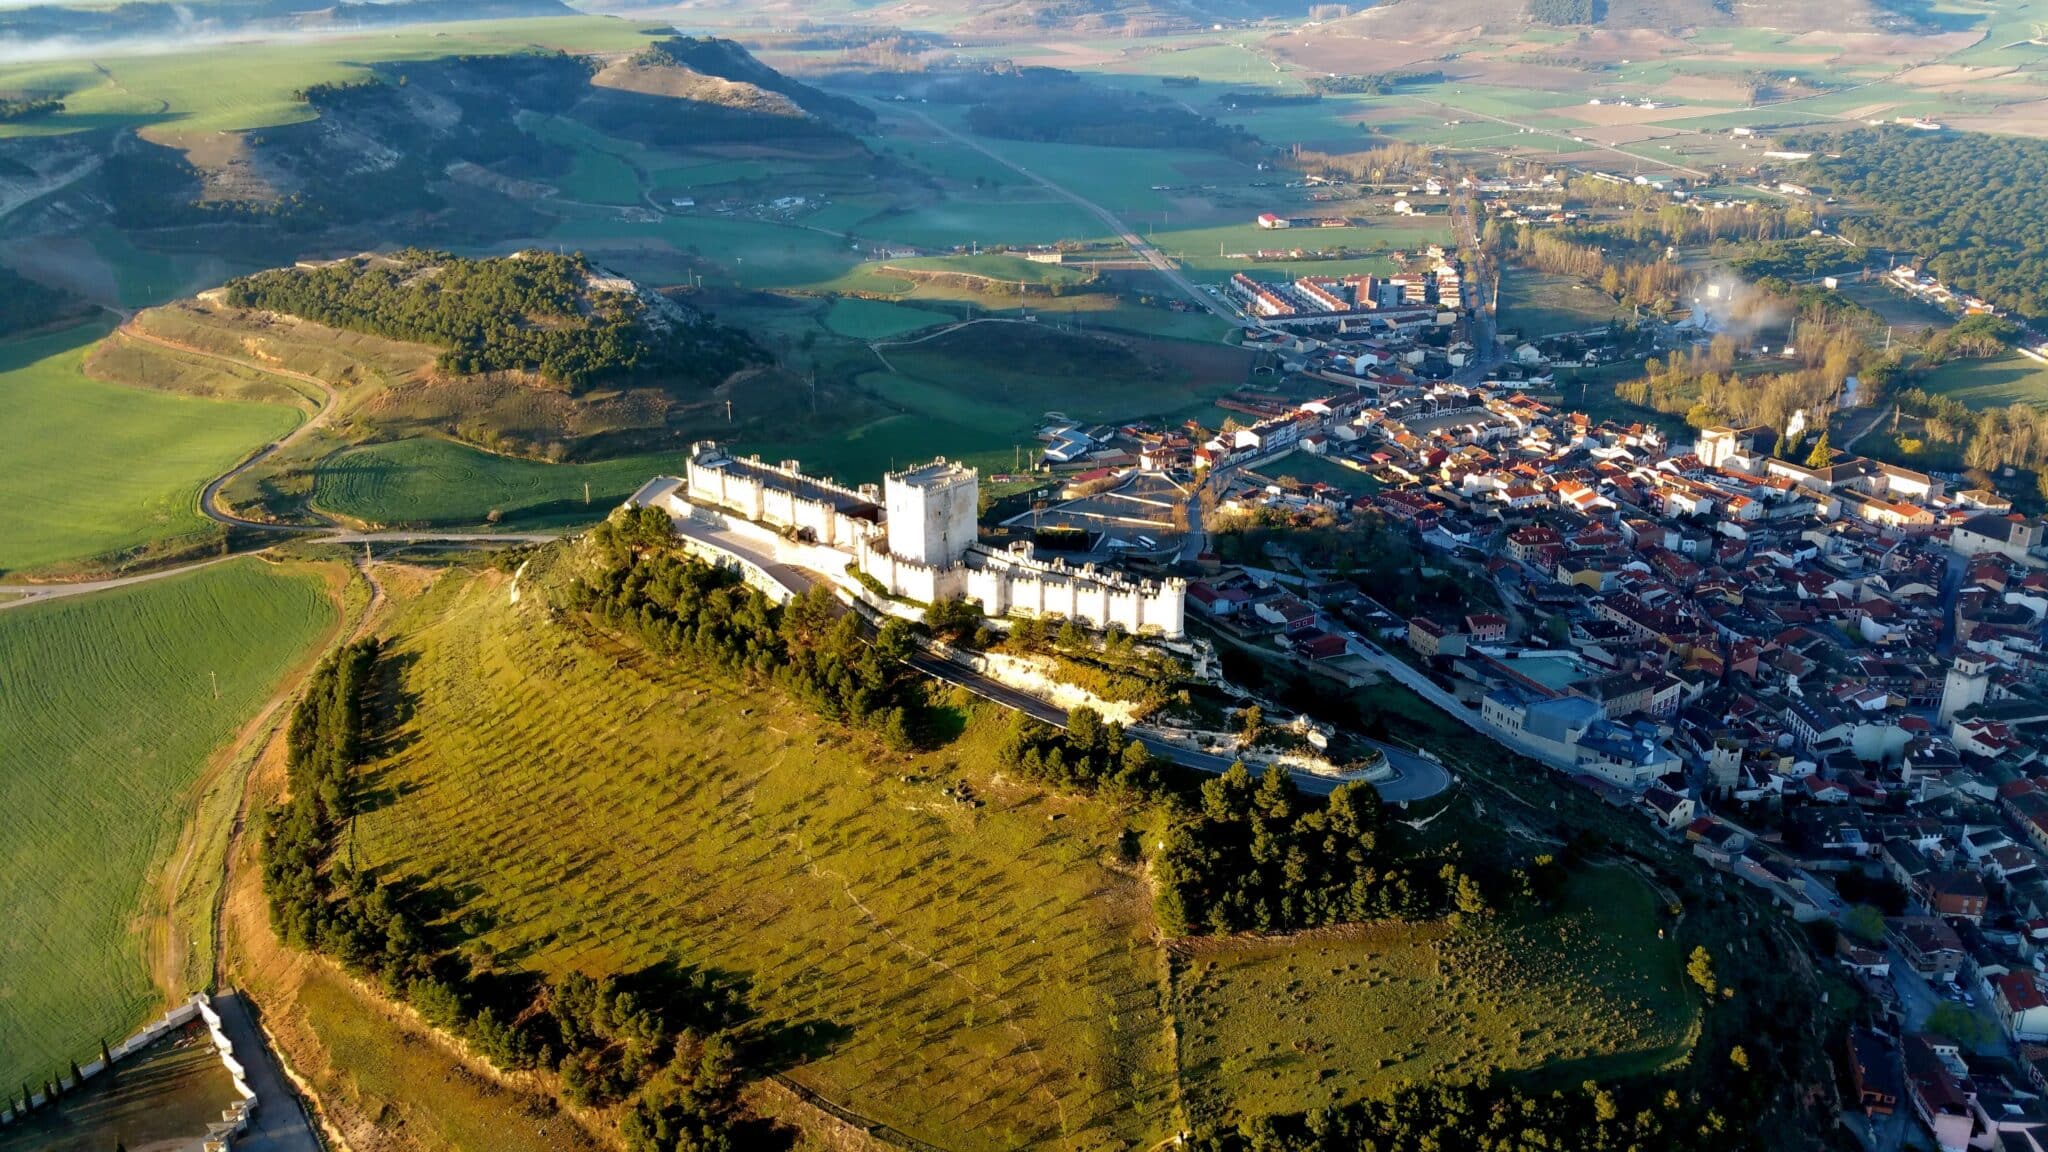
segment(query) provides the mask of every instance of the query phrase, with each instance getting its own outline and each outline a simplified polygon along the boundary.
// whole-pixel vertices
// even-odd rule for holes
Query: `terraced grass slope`
[[[984,772],[996,726],[977,719],[945,753],[901,759],[827,725],[771,692],[754,693],[582,641],[529,594],[511,605],[502,576],[445,580],[410,609],[390,650],[402,704],[389,755],[366,768],[365,787],[386,801],[358,819],[355,849],[364,862],[419,881],[449,902],[446,924],[491,946],[499,962],[548,972],[634,970],[657,964],[703,965],[751,976],[756,1002],[769,1018],[809,1025],[824,1054],[791,1074],[835,1102],[952,1149],[1152,1144],[1171,1131],[1174,1087],[1161,995],[1164,961],[1152,939],[1148,896],[1134,871],[1121,863],[1122,821],[1100,807],[991,783]],[[987,806],[963,806],[943,789],[969,777]]]
[[[1659,911],[1648,887],[1620,867],[1603,867],[1573,877],[1556,915],[1458,933],[1442,925],[1366,925],[1288,943],[1189,941],[1177,989],[1184,1073],[1218,1108],[1252,1114],[1303,1110],[1355,1098],[1364,1084],[1538,1070],[1548,1082],[1571,1085],[1650,1072],[1687,1053],[1697,1026],[1698,1000],[1686,980],[1678,943],[1654,935]]]
[[[79,370],[88,346],[104,330],[92,327],[0,346],[0,427],[7,429],[7,449],[0,453],[0,506],[10,510],[0,521],[0,572],[29,569],[76,560],[206,528],[196,506],[203,485],[258,447],[288,431],[300,416],[285,406],[195,399],[89,379]]]
[[[185,813],[184,800],[214,751],[249,720],[334,620],[334,609],[318,575],[248,558],[151,583],[0,613],[0,792],[7,797],[7,818],[0,821],[0,908],[7,909],[8,928],[0,934],[0,1083],[17,1084],[96,1054],[99,1039],[118,1040],[158,1006],[135,925],[151,869],[165,862]]]

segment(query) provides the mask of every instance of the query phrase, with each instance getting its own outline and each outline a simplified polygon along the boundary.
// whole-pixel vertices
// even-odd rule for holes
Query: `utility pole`
[[[217,701],[220,697],[217,681],[217,673],[210,669],[209,676],[213,698]]]

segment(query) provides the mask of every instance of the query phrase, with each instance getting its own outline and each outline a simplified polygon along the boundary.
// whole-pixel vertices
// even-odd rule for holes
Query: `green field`
[[[922,451],[894,458],[896,464],[938,451],[991,470],[1008,471],[1021,445],[1028,454],[1036,448],[1034,436],[1046,413],[1057,411],[1081,420],[1124,420],[1164,415],[1207,404],[1242,383],[1249,360],[1245,352],[1220,346],[1167,346],[1182,358],[1167,360],[1156,345],[1135,350],[1113,341],[1060,333],[1053,326],[1059,313],[1049,311],[1039,324],[987,323],[964,327],[921,343],[886,347],[882,350],[895,370],[863,375],[861,383],[890,405],[911,414],[927,433]],[[801,459],[814,459],[816,451],[798,450]]]
[[[449,579],[413,604],[393,650],[411,712],[399,730],[401,751],[365,770],[374,790],[393,799],[358,819],[356,846],[366,863],[424,882],[451,899],[445,923],[477,927],[498,956],[544,972],[634,970],[657,963],[699,964],[752,977],[754,1002],[771,1020],[813,1024],[828,1051],[791,1074],[832,1100],[952,1148],[1010,1148],[1031,1143],[1150,1145],[1171,1130],[1173,1085],[1148,900],[1135,874],[1115,865],[1123,822],[1101,807],[993,784],[986,774],[996,723],[975,722],[945,753],[900,759],[818,720],[774,691],[749,691],[582,642],[531,597],[511,606],[500,578]],[[987,803],[966,808],[940,791],[964,775]]]
[[[1082,241],[1106,238],[1109,229],[1095,216],[1065,200],[1036,199],[1022,200],[949,198],[934,205],[880,211],[849,226],[846,230],[864,239],[877,239],[931,248],[1051,243],[1063,240]]]
[[[1502,275],[1499,305],[1499,330],[1516,334],[1524,340],[1600,327],[1626,314],[1626,310],[1597,288],[1585,286],[1569,278],[1515,267]]]
[[[586,125],[559,117],[528,116],[522,119],[523,130],[537,139],[573,149],[574,155],[569,171],[555,181],[561,193],[572,200],[609,205],[643,205],[640,175],[627,155],[636,150],[632,145],[605,135]]]
[[[885,277],[895,270],[950,274],[985,278],[1005,283],[1039,285],[1079,285],[1089,280],[1093,273],[1085,267],[1036,261],[1010,253],[982,253],[965,255],[889,259],[875,263],[876,270]]]
[[[2048,409],[2048,366],[2013,351],[1995,358],[1955,360],[1938,367],[1919,385],[1931,393],[1945,395],[1975,409],[2002,407],[2021,402]]]
[[[1266,230],[1249,223],[1157,233],[1152,240],[1161,249],[1179,258],[1183,272],[1196,281],[1221,282],[1238,272],[1277,277],[1282,274],[1339,276],[1357,273],[1388,274],[1396,269],[1383,254],[1400,250],[1413,256],[1430,243],[1450,245],[1454,236],[1447,216],[1428,218],[1372,217],[1361,227]],[[1366,255],[1333,260],[1294,260],[1259,263],[1232,256],[1263,250],[1290,250],[1297,247],[1309,251],[1344,248]]]
[[[849,297],[835,300],[826,314],[824,323],[831,332],[857,339],[873,340],[894,338],[951,321],[955,318],[948,314],[877,300]]]
[[[1441,925],[1366,924],[1290,943],[1192,943],[1175,991],[1183,1030],[1182,1067],[1192,1082],[1231,1086],[1236,1100],[1212,1102],[1250,1114],[1299,1111],[1355,1098],[1370,1085],[1539,1069],[1546,1083],[1564,1085],[1652,1072],[1687,1053],[1697,1024],[1698,996],[1686,981],[1678,944],[1656,937],[1658,909],[1650,889],[1620,867],[1602,867],[1572,878],[1560,909],[1536,922],[1492,925],[1460,932]]]
[[[0,426],[8,429],[8,450],[0,456],[0,503],[13,511],[0,522],[0,571],[33,569],[129,548],[209,527],[196,506],[203,485],[258,447],[288,431],[300,419],[297,411],[283,406],[201,400],[92,380],[79,371],[85,352],[104,329],[93,327],[0,346]]]
[[[209,756],[248,720],[335,619],[332,604],[318,576],[245,559],[150,583],[0,613],[0,787],[8,798],[9,818],[0,822],[0,906],[9,910],[10,926],[0,941],[0,1084],[43,1078],[70,1059],[94,1056],[100,1039],[121,1039],[161,1004],[145,963],[137,923],[153,867],[164,863]]]
[[[706,282],[721,280],[755,290],[810,287],[831,281],[859,262],[860,257],[841,239],[809,229],[751,220],[701,216],[669,216],[651,223],[621,221],[608,214],[579,213],[565,206],[565,216],[548,234],[547,241],[602,256],[606,264],[621,273],[658,284],[678,282],[676,254],[695,257],[723,267],[701,269]],[[643,263],[635,263],[634,250],[640,250]]]
[[[81,130],[116,124],[146,125],[145,134],[164,141],[302,122],[311,118],[311,108],[292,97],[295,91],[317,83],[342,83],[369,75],[369,65],[463,55],[505,54],[530,50],[627,51],[650,42],[632,23],[612,18],[579,16],[433,24],[298,41],[251,41],[190,51],[0,66],[0,90],[64,93],[66,110],[49,120],[27,125],[0,125],[0,136]]]
[[[346,449],[315,467],[313,504],[321,510],[375,524],[481,526],[494,510],[507,525],[597,520],[654,474],[681,468],[681,453],[641,455],[587,464],[555,464],[495,455],[465,445],[439,439],[419,438]],[[589,485],[589,504],[585,503],[585,484]]]

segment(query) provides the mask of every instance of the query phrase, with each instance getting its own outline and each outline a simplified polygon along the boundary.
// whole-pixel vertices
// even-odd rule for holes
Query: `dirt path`
[[[1120,240],[1189,299],[1200,304],[1211,313],[1236,326],[1246,322],[1225,305],[1190,281],[1171,260],[1111,212],[1061,185],[1018,164],[974,138],[940,122],[922,111],[910,110],[910,114],[918,118],[935,131],[1012,170],[1097,217]]]
[[[1877,428],[1883,421],[1896,413],[1897,407],[1881,408],[1874,411],[1871,418],[1860,429],[1841,444],[1840,449],[1845,454],[1851,452],[1859,441]]]
[[[883,352],[883,348],[914,346],[978,324],[1032,324],[1036,321],[1005,317],[979,317],[973,319],[951,323],[909,339],[870,342],[869,346],[886,369],[893,373],[898,371]],[[1079,333],[1084,336],[1112,343],[1122,343],[1113,337],[1091,333]]]
[[[0,584],[0,596],[17,597],[0,602],[0,611],[178,576],[238,558],[265,554],[267,547],[125,577],[60,584]],[[547,543],[562,538],[564,533],[445,533],[397,531],[361,532],[321,527],[294,531],[299,538],[338,544],[384,543],[442,545],[502,545]],[[279,527],[259,524],[253,527],[277,531]]]

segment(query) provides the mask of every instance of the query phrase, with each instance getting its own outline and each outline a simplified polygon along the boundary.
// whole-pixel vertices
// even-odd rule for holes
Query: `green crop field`
[[[374,524],[482,526],[494,510],[506,524],[558,523],[597,520],[654,474],[681,468],[682,454],[649,454],[586,464],[555,464],[495,455],[447,440],[417,438],[348,449],[320,463],[314,471],[314,505],[325,511]],[[585,504],[585,484],[589,484],[589,503]]]
[[[1686,980],[1678,943],[1657,938],[1658,909],[1651,890],[1619,866],[1577,873],[1567,885],[1562,908],[1538,921],[1453,930],[1445,925],[1367,924],[1293,942],[1195,942],[1180,962],[1176,997],[1182,1029],[1182,1072],[1198,1090],[1247,1114],[1310,1109],[1404,1080],[1467,1079],[1487,1070],[1531,1071],[1558,1085],[1650,1072],[1688,1053],[1697,1024],[1699,997]]]
[[[650,41],[634,24],[613,18],[573,16],[434,24],[296,41],[257,40],[190,51],[0,66],[0,90],[53,91],[65,94],[66,110],[50,120],[31,125],[0,125],[0,136],[20,134],[21,128],[41,132],[81,130],[115,124],[146,126],[146,134],[162,141],[303,122],[312,111],[291,94],[312,84],[345,82],[367,76],[369,65],[461,55],[510,53],[536,49],[626,52]]]
[[[872,340],[894,338],[954,320],[949,314],[876,300],[849,297],[835,300],[825,316],[825,326],[834,333],[858,339]]]
[[[607,205],[638,205],[643,203],[640,175],[629,157],[636,149],[626,142],[605,135],[586,125],[558,117],[527,116],[523,118],[522,128],[537,139],[574,149],[575,155],[569,171],[555,182],[561,193],[572,200]]]
[[[1625,309],[1597,288],[1585,286],[1570,278],[1515,267],[1502,275],[1499,308],[1499,328],[1525,339],[1597,328],[1627,313]]]
[[[1921,384],[1928,392],[1948,396],[1976,410],[2022,403],[2048,408],[2048,366],[2013,352],[1995,358],[1955,360],[1936,368]]]
[[[196,399],[92,380],[81,373],[82,357],[103,328],[93,327],[0,346],[0,426],[8,429],[8,450],[0,455],[0,504],[12,510],[0,523],[0,571],[31,569],[85,558],[208,527],[196,508],[203,485],[258,447],[288,431],[300,417],[294,409],[282,406]]]
[[[476,925],[497,955],[549,973],[628,971],[659,963],[699,964],[751,977],[754,1001],[771,1020],[813,1024],[835,1043],[790,1074],[832,1100],[909,1132],[966,1150],[1046,1143],[1149,1145],[1172,1130],[1173,1081],[1148,900],[1135,874],[1115,864],[1124,824],[1101,806],[1002,787],[986,775],[997,717],[977,717],[946,752],[902,759],[828,726],[774,691],[750,691],[583,642],[532,598],[509,605],[500,577],[446,580],[410,608],[392,649],[412,711],[400,728],[401,750],[366,771],[389,803],[358,818],[356,846],[366,862],[449,895],[448,924]],[[987,803],[965,808],[941,791],[965,776]]]
[[[96,1054],[100,1039],[119,1040],[159,1006],[135,927],[153,866],[163,864],[208,757],[248,720],[335,619],[332,604],[318,575],[244,559],[149,583],[0,613],[0,788],[8,798],[9,818],[0,822],[0,907],[8,908],[9,926],[0,941],[0,1084],[37,1079]]]
[[[1178,411],[1210,400],[1242,384],[1246,362],[1243,352],[1225,348],[1193,351],[1195,362],[1158,360],[1150,350],[1132,350],[1114,342],[1050,331],[1048,325],[978,324],[919,343],[883,349],[895,372],[870,374],[864,381],[891,404],[953,428],[969,430],[972,448],[997,454],[1006,468],[1013,444],[1029,443],[1044,414],[1054,410],[1082,420],[1132,419]],[[947,447],[948,454],[973,459],[970,450]]]
[[[854,224],[847,230],[865,239],[880,239],[927,248],[1038,244],[1048,244],[1064,240],[1082,241],[1106,238],[1109,230],[1097,217],[1065,200],[1045,199],[1018,200],[949,198],[931,206],[884,210]]]
[[[859,262],[860,258],[842,239],[809,229],[751,220],[704,216],[668,216],[657,222],[640,223],[566,211],[562,221],[548,233],[548,242],[590,252],[627,275],[641,276],[630,255],[638,247],[659,258],[644,274],[658,284],[677,277],[672,253],[693,256],[723,267],[726,280],[751,289],[802,288],[829,282]],[[706,282],[721,279],[717,268],[703,268]]]

